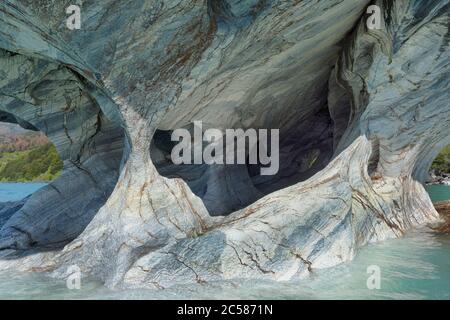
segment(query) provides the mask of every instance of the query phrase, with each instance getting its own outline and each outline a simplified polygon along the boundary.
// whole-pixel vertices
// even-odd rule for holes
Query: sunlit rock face
[[[434,156],[450,142],[449,67],[449,1],[376,1],[382,13],[381,29],[368,30],[365,11],[369,1],[215,1],[83,1],[81,30],[69,30],[65,25],[67,1],[4,1],[0,6],[0,48],[0,87],[2,118],[46,132],[66,162],[63,176],[31,197],[4,223],[0,231],[1,267],[46,271],[57,277],[66,277],[68,266],[78,265],[84,274],[102,279],[108,286],[164,288],[175,284],[237,278],[293,279],[352,259],[357,249],[368,242],[399,236],[414,226],[438,221],[438,216],[421,184]],[[206,128],[280,128],[280,171],[274,176],[260,176],[253,167],[242,165],[174,165],[170,160],[170,132],[201,120]],[[55,250],[39,254],[40,250],[50,247]]]

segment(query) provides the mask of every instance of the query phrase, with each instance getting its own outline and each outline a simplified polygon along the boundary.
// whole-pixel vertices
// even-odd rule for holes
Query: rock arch
[[[28,198],[25,204],[1,227],[0,236],[1,249],[25,250],[35,248],[61,248],[79,235],[108,197],[117,181],[123,146],[123,133],[120,127],[107,118],[71,71],[57,64],[1,50],[0,55],[0,63],[3,73],[0,92],[1,97],[0,114],[4,121],[15,122],[25,128],[44,132],[57,149],[64,163],[64,169],[61,176]]]

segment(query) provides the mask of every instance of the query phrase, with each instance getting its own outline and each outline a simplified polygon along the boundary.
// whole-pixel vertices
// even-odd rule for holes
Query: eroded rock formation
[[[84,274],[102,279],[108,286],[162,288],[179,283],[236,278],[260,278],[287,280],[352,259],[357,249],[368,242],[399,236],[412,227],[440,219],[421,184],[435,155],[450,142],[449,0],[427,1],[412,0],[375,1],[383,13],[380,30],[367,30],[365,10],[370,1],[193,0],[125,1],[82,1],[82,29],[70,30],[65,27],[65,10],[71,2],[7,0],[0,3],[0,49],[0,93],[3,118],[47,133],[66,163],[63,176],[28,199],[0,228],[0,268],[46,271],[63,278],[69,266],[78,265]],[[280,170],[275,176],[261,176],[249,165],[173,165],[170,160],[170,130],[190,126],[199,119],[209,128],[280,128]]]
[[[443,217],[444,223],[439,225],[436,229],[441,232],[448,233],[450,233],[450,201],[443,201],[435,204],[436,209],[441,215]]]

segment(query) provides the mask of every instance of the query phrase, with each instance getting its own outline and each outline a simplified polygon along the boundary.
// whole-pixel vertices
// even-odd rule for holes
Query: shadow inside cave
[[[202,199],[210,215],[214,216],[227,215],[247,206],[268,194],[305,180],[309,178],[322,169],[330,162],[334,151],[334,124],[326,105],[317,112],[310,114],[306,118],[291,122],[280,128],[279,147],[279,171],[273,175],[261,175],[260,170],[263,166],[258,158],[258,164],[231,164],[174,164],[171,158],[171,152],[177,142],[171,141],[172,130],[157,130],[153,138],[150,154],[159,174],[168,178],[180,178],[184,180],[195,194]]]

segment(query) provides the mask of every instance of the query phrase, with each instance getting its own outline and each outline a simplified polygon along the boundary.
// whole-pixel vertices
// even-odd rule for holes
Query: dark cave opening
[[[294,125],[279,129],[279,171],[273,175],[261,175],[261,168],[265,166],[259,162],[255,164],[231,164],[174,164],[171,158],[171,152],[177,142],[171,140],[172,130],[157,130],[153,138],[151,146],[151,154],[152,160],[161,175],[168,178],[180,178],[184,180],[195,194],[202,199],[211,216],[226,215],[245,207],[268,194],[306,180],[325,167],[332,158],[334,150],[334,123],[327,108],[323,107],[318,112],[312,113]]]
[[[440,202],[449,201],[450,199],[450,144],[445,146],[434,159],[429,170],[429,175],[427,181],[426,189],[429,194],[432,201],[435,204]]]

